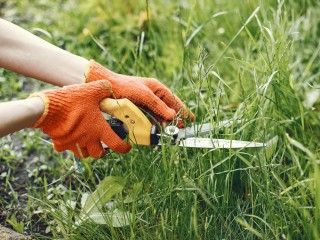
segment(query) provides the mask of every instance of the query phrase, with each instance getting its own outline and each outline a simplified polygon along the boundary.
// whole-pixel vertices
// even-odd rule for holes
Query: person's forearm
[[[57,86],[61,86],[80,83],[84,83],[84,75],[89,61],[77,55],[72,54],[53,45],[47,42],[27,31],[5,20],[0,19],[0,67],[46,82],[50,83]]]
[[[22,100],[0,103],[0,137],[2,137],[9,134],[20,130],[24,128],[31,127],[41,116],[44,110],[44,104],[41,98],[37,97],[33,97],[35,98],[30,98]]]

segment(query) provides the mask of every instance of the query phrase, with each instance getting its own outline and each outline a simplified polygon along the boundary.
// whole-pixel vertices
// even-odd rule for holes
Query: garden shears
[[[112,116],[108,121],[113,130],[123,139],[129,136],[129,143],[133,144],[149,146],[162,145],[166,144],[184,147],[199,148],[206,148],[210,149],[223,148],[227,149],[258,148],[265,147],[264,143],[252,141],[231,140],[206,137],[200,137],[203,135],[207,135],[215,129],[211,123],[206,123],[197,125],[195,124],[189,127],[183,128],[179,128],[176,126],[157,127],[157,124],[152,124],[144,113],[128,99],[116,99],[106,98],[100,102],[100,109],[104,112]],[[232,123],[229,121],[223,121],[218,124],[220,128]]]
[[[199,124],[195,124],[189,127],[183,128],[179,128],[176,126],[157,127],[157,124],[152,124],[144,113],[128,99],[116,99],[106,98],[100,102],[100,109],[112,117],[107,120],[113,130],[121,139],[129,138],[129,143],[136,145],[152,146],[163,145],[173,145],[183,147],[206,149],[232,149],[255,148],[259,148],[267,146],[264,143],[252,141],[233,140],[221,139],[206,137],[200,137],[203,135],[207,135],[214,130],[214,126],[210,123]],[[82,173],[84,170],[79,159],[75,157],[74,166],[78,173]],[[232,121],[228,120],[219,122],[218,127],[219,128],[227,127],[232,124]],[[107,145],[103,144],[104,149],[108,149]]]

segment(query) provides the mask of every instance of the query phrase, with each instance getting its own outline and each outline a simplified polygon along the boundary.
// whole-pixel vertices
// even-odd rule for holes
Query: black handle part
[[[159,137],[156,125],[152,125],[150,136],[150,145],[157,145],[159,144],[160,136]]]
[[[110,118],[108,121],[109,124],[112,129],[121,139],[125,139],[127,135],[127,131],[126,133],[123,122],[116,118]]]

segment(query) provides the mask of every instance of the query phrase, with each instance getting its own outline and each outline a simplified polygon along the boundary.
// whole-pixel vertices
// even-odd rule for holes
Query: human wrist
[[[32,99],[26,99],[0,103],[0,137],[4,136],[11,133],[18,131],[24,128],[27,128],[33,125],[41,116],[43,112],[44,108],[43,101],[39,98],[34,98]]]
[[[41,113],[37,119],[38,120],[34,122],[31,127],[36,128],[41,124],[46,117],[48,113],[49,105],[49,99],[45,94],[41,92],[37,92],[30,95],[28,99],[38,105],[40,104],[42,105],[42,109]]]
[[[39,97],[32,97],[34,98],[30,98],[23,100],[23,101],[26,111],[30,114],[26,115],[25,122],[26,120],[26,125],[30,127],[31,126],[35,124],[42,116],[44,113],[45,109],[45,105],[41,98]]]

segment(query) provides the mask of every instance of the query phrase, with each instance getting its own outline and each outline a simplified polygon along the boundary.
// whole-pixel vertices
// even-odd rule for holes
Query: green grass
[[[213,132],[212,137],[247,140],[268,141],[277,135],[278,139],[276,146],[261,150],[217,150],[187,149],[167,146],[157,149],[135,146],[128,155],[110,154],[101,160],[84,159],[85,174],[78,174],[69,169],[73,164],[73,155],[69,153],[57,154],[40,132],[29,129],[1,139],[0,162],[1,171],[0,197],[1,223],[41,238],[70,239],[318,239],[320,235],[320,177],[319,173],[320,109],[319,93],[320,47],[319,43],[320,7],[318,1],[307,0],[299,1],[211,1],[207,0],[191,1],[88,1],[41,1],[37,3],[13,0],[0,2],[3,7],[0,11],[1,16],[22,26],[43,38],[59,46],[89,59],[93,58],[105,66],[119,73],[155,77],[177,94],[195,113],[197,123],[210,122],[214,124],[221,120],[229,119],[242,120],[241,125]],[[133,215],[123,227],[114,227],[114,222],[102,225],[89,220],[78,226],[75,223],[81,211],[81,199],[87,193],[93,192],[106,176],[116,176],[123,180],[121,191],[106,200],[110,209],[103,205],[101,211],[115,214],[114,208]],[[0,69],[0,89],[1,99],[7,100],[26,97],[30,93],[49,86]]]

